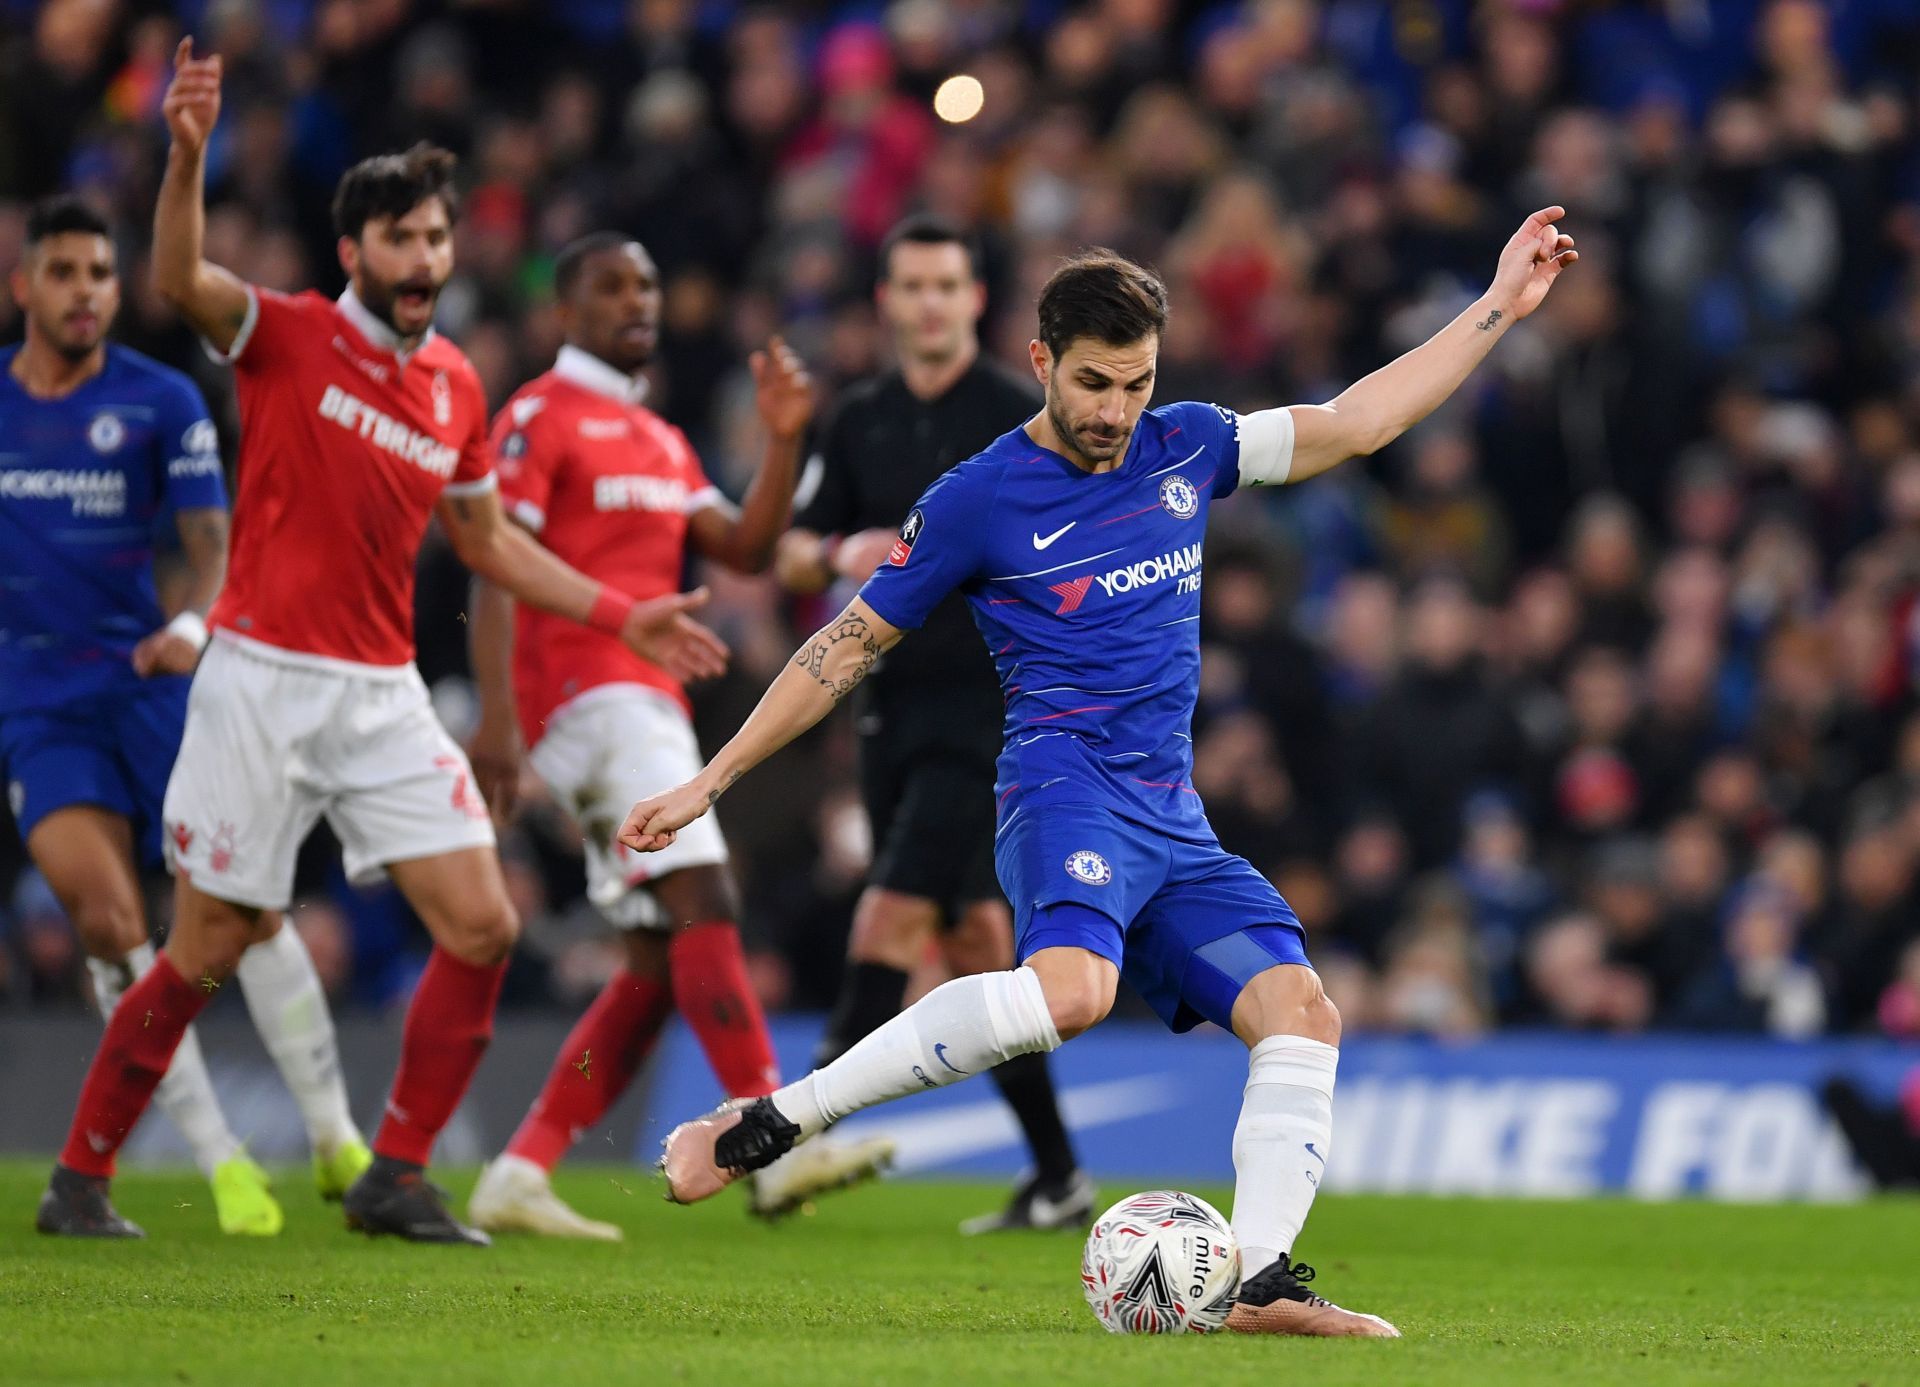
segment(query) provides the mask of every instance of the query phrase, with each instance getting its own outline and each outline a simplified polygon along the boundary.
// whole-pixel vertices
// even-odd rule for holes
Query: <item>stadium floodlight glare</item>
[[[984,88],[977,77],[963,73],[950,77],[941,83],[933,98],[934,113],[942,120],[954,124],[964,123],[977,117],[984,107],[985,97]]]

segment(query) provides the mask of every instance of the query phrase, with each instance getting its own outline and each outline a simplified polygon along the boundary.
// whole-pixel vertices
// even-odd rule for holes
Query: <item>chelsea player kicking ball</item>
[[[1241,1262],[1237,1241],[1229,1224],[1208,1202],[1188,1193],[1162,1190],[1135,1194],[1112,1206],[1094,1223],[1085,1246],[1081,1273],[1085,1295],[1096,1317],[1109,1332],[1120,1334],[1210,1333],[1223,1326],[1241,1286]]]

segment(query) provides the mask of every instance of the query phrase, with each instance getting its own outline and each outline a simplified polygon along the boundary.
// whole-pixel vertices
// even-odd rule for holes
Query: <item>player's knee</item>
[[[480,902],[450,920],[437,934],[436,943],[462,961],[477,966],[490,966],[500,963],[510,954],[519,934],[520,924],[517,913],[508,899],[501,895]]]
[[[1322,990],[1318,997],[1307,1009],[1306,1021],[1310,1029],[1302,1033],[1327,1045],[1339,1046],[1342,1033],[1342,1021],[1337,1006]]]
[[[996,905],[977,905],[964,911],[945,942],[945,952],[950,968],[957,975],[1003,970],[1012,967],[1014,947],[1011,922],[1005,909]]]
[[[64,907],[88,957],[117,962],[148,939],[138,903],[109,893],[87,893]]]
[[[920,960],[935,914],[930,904],[889,891],[870,889],[862,894],[856,907],[849,939],[849,956],[859,962],[883,964],[903,971],[911,971]]]
[[[671,935],[656,929],[634,928],[625,931],[623,938],[627,971],[637,976],[663,982],[671,977]]]
[[[1341,1037],[1341,1020],[1337,1007],[1326,994],[1316,971],[1300,965],[1279,965],[1262,972],[1247,984],[1233,1010],[1233,1029],[1248,1045],[1272,1035],[1295,1035],[1337,1046]]]
[[[1050,1013],[1056,1030],[1063,1041],[1090,1030],[1108,1015],[1114,998],[1110,990],[1104,991],[1094,984],[1073,986],[1058,993],[1049,993],[1048,998]]]
[[[1063,1042],[1092,1028],[1106,1017],[1114,1001],[1115,983],[1111,965],[1089,953],[1081,960],[1040,959],[1035,965],[1053,1024]],[[1049,950],[1042,953],[1067,953],[1063,950]]]
[[[731,875],[723,866],[703,865],[680,869],[651,884],[650,890],[655,901],[668,918],[668,925],[675,929],[706,923],[737,921],[741,913],[738,892]]]

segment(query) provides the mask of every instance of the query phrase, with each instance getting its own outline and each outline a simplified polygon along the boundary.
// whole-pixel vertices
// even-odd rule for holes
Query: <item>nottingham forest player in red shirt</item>
[[[617,1100],[676,1007],[694,1032],[729,1097],[746,1100],[771,1092],[780,1082],[767,1027],[747,976],[736,924],[739,906],[723,837],[710,816],[664,853],[642,858],[612,837],[633,797],[692,775],[701,761],[682,684],[675,674],[603,635],[523,605],[485,578],[476,581],[471,643],[483,708],[473,761],[496,812],[509,808],[523,748],[553,796],[579,819],[585,839],[589,897],[624,935],[626,960],[564,1043],[542,1092],[502,1157],[484,1171],[468,1213],[480,1228],[606,1239],[620,1237],[617,1226],[583,1218],[554,1195],[548,1174],[560,1158]],[[778,339],[752,358],[758,412],[768,438],[765,458],[739,508],[712,486],[684,435],[644,405],[643,369],[655,351],[661,305],[658,271],[642,246],[617,233],[600,233],[570,244],[556,260],[556,289],[565,342],[552,369],[524,386],[499,414],[492,433],[502,498],[512,516],[560,559],[642,599],[673,592],[690,551],[743,573],[764,571],[788,522],[801,441],[812,412],[812,386],[798,358]],[[869,1174],[891,1154],[891,1143],[869,1140],[800,1151],[758,1173],[751,1188],[755,1212],[776,1216],[821,1191]]]
[[[235,368],[243,429],[229,579],[208,620],[214,634],[191,689],[186,730],[164,803],[169,861],[177,876],[174,929],[159,960],[124,996],[91,1067],[39,1217],[43,1230],[97,1236],[137,1236],[106,1195],[116,1151],[144,1109],[187,1027],[290,898],[297,847],[323,813],[341,842],[349,875],[389,874],[425,923],[435,945],[408,1011],[399,1065],[369,1167],[343,1198],[350,1227],[422,1241],[486,1243],[487,1237],[457,1222],[422,1174],[434,1140],[464,1093],[491,1034],[493,1009],[518,925],[498,863],[488,814],[463,754],[436,721],[412,657],[411,609],[416,554],[430,516],[437,514],[463,562],[529,604],[601,630],[686,678],[720,672],[725,646],[684,614],[701,596],[667,594],[647,603],[579,574],[505,520],[488,456],[484,396],[466,357],[431,329],[435,300],[452,271],[452,155],[426,146],[361,162],[342,178],[332,208],[348,290],[337,300],[256,289],[202,258],[204,160],[220,103],[220,58],[193,59],[185,40],[163,108],[173,140],[155,219],[154,284]]]

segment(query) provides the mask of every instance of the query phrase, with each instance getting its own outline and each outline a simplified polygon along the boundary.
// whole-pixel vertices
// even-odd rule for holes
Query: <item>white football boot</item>
[[[771,1221],[796,1211],[815,1196],[875,1178],[892,1164],[897,1144],[890,1138],[874,1137],[839,1140],[824,1135],[799,1145],[751,1176],[749,1211]]]
[[[526,1232],[544,1236],[617,1242],[624,1239],[623,1231],[616,1225],[583,1217],[554,1193],[548,1173],[533,1162],[511,1155],[504,1155],[483,1168],[469,1203],[469,1217],[474,1225],[490,1232]]]

